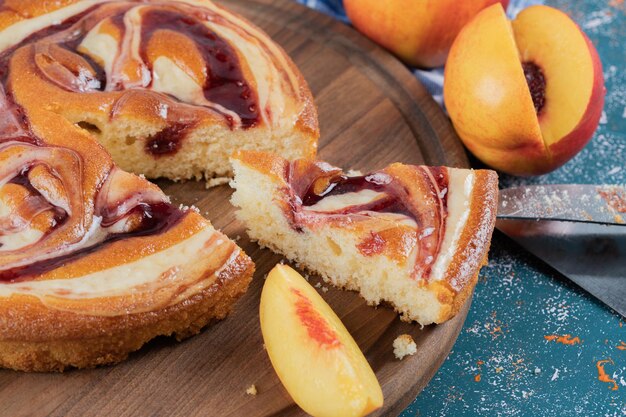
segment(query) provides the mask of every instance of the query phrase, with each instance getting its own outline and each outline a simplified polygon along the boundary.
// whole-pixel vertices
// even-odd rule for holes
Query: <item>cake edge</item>
[[[132,353],[157,336],[175,336],[179,341],[197,334],[211,322],[223,319],[231,312],[235,303],[247,290],[254,272],[254,262],[241,250],[237,257],[220,272],[214,284],[177,304],[149,312],[109,317],[91,317],[89,325],[97,328],[99,335],[85,338],[72,337],[42,341],[24,340],[0,340],[0,367],[21,371],[34,372],[62,372],[69,368],[91,368],[101,365],[115,364],[124,360]],[[30,314],[32,319],[53,321],[71,326],[85,325],[79,314],[49,309],[39,301],[29,296],[28,304],[21,304],[20,308]]]

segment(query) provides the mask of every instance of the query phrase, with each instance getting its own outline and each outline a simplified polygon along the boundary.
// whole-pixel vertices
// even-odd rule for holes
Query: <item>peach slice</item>
[[[510,23],[500,5],[494,5],[482,11],[462,30],[452,46],[445,71],[444,98],[449,113],[457,132],[468,149],[485,163],[501,171],[517,175],[536,175],[554,170],[569,160],[589,142],[599,122],[604,101],[604,84],[601,63],[594,47],[584,33],[566,14],[548,6],[532,6],[524,10]]]
[[[506,8],[510,0],[396,0],[392,1],[376,0],[343,0],[347,15],[358,30],[395,54],[407,64],[422,67],[435,67],[443,65],[451,45],[457,35],[464,25],[472,19],[478,12],[486,7],[499,2]]]
[[[383,403],[382,391],[374,373],[358,346],[335,313],[316,291],[301,275],[288,266],[278,264],[268,275],[261,294],[260,309],[261,328],[268,355],[279,378],[295,402],[306,412],[314,416],[363,416],[381,407]]]

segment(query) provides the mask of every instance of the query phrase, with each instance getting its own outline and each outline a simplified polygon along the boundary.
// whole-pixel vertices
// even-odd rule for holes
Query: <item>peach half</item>
[[[358,346],[335,313],[316,291],[301,275],[288,266],[279,264],[269,273],[263,287],[260,304],[260,316],[261,328],[267,352],[278,377],[295,402],[306,412],[316,417],[349,416],[364,416],[381,407],[383,403],[382,391],[374,373]]]
[[[538,175],[554,170],[576,155],[590,140],[599,122],[604,102],[605,89],[601,63],[595,48],[585,34],[565,13],[547,6],[532,6],[519,13],[515,20],[509,21],[500,5],[493,5],[479,13],[461,32],[453,44],[446,64],[444,82],[444,101],[455,128],[467,148],[483,162],[503,172],[516,175]]]
[[[506,8],[510,0],[343,0],[346,12],[352,23],[358,30],[374,41],[392,52],[408,65],[430,68],[443,65],[451,45],[460,30],[468,22],[482,9],[495,3],[500,3]]]

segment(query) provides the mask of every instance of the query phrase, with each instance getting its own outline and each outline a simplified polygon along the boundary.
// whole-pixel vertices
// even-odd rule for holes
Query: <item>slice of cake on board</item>
[[[231,202],[239,208],[236,216],[245,223],[250,237],[312,271],[319,273],[325,280],[337,286],[358,291],[371,305],[387,301],[407,320],[414,320],[424,325],[443,322],[454,316],[472,292],[480,269],[485,264],[495,221],[498,190],[497,173],[489,170],[475,170],[395,164],[363,176],[353,176],[324,162],[306,159],[290,162],[278,156],[262,152],[240,151],[231,158],[235,177],[231,184],[235,190]]]

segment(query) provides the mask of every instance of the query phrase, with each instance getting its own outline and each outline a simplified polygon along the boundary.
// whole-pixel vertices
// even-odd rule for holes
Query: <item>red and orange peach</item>
[[[343,0],[346,12],[352,23],[357,29],[376,42],[392,52],[409,65],[431,68],[443,65],[451,45],[460,30],[468,22],[482,9],[495,3],[500,3],[506,8],[510,0]]]
[[[585,34],[565,13],[547,6],[532,6],[522,11],[513,21],[509,21],[500,5],[493,5],[479,13],[459,34],[452,46],[445,69],[444,86],[444,101],[455,128],[467,148],[483,162],[503,172],[518,175],[535,175],[549,172],[564,164],[583,148],[591,138],[598,124],[603,107],[605,90],[601,63],[595,48]]]

